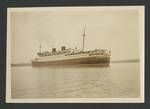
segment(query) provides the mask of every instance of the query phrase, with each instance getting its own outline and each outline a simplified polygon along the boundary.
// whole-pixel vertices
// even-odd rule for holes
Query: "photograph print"
[[[6,102],[9,103],[121,103],[140,103],[144,102],[144,6],[88,6],[83,7],[52,7],[8,8],[7,11],[7,61],[6,84]]]

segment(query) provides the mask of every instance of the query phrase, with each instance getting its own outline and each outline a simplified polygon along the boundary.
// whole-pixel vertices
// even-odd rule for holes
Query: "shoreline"
[[[138,59],[134,59],[130,60],[121,60],[115,61],[111,61],[110,64],[113,63],[131,63],[140,62],[140,60]],[[26,66],[32,66],[32,63],[19,63],[15,64],[13,63],[12,62],[11,67],[15,67]]]

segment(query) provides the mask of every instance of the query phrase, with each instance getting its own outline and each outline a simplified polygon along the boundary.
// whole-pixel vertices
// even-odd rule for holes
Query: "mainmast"
[[[82,51],[84,51],[85,38],[85,34],[86,36],[85,32],[86,26],[84,26],[83,36],[82,34],[83,38],[83,40]]]
[[[39,53],[41,53],[41,47],[42,49],[41,42],[39,48]]]

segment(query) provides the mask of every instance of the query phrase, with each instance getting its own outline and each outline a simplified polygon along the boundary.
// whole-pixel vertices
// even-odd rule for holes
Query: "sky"
[[[139,59],[139,41],[140,36],[139,23],[139,11],[134,9],[127,9],[125,8],[120,10],[118,9],[83,9],[65,9],[67,8],[61,9],[51,9],[51,8],[45,11],[21,11],[11,12],[10,19],[10,25],[11,35],[10,33],[11,41],[11,57],[12,63],[18,63],[29,62],[37,56],[37,52],[39,51],[39,46],[41,42],[42,47],[42,51],[51,51],[52,47],[56,47],[59,51],[61,46],[65,46],[68,48],[73,48],[77,47],[78,49],[82,49],[82,39],[83,29],[85,25],[86,27],[85,34],[86,32],[85,41],[85,50],[100,49],[106,49],[111,50],[111,60]]]

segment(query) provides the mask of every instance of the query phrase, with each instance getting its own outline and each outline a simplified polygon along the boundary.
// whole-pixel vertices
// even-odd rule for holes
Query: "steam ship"
[[[49,51],[41,52],[41,45],[40,43],[39,52],[37,54],[38,56],[39,57],[32,60],[32,64],[33,66],[37,66],[54,65],[93,65],[95,64],[109,66],[110,61],[111,51],[104,49],[97,49],[86,51],[84,50],[85,42],[85,36],[86,36],[85,32],[85,28],[84,26],[83,36],[82,34],[83,38],[82,50],[78,50],[76,47],[75,49],[67,48],[64,46],[62,46],[60,51],[57,51],[56,48],[52,48],[52,51]]]

